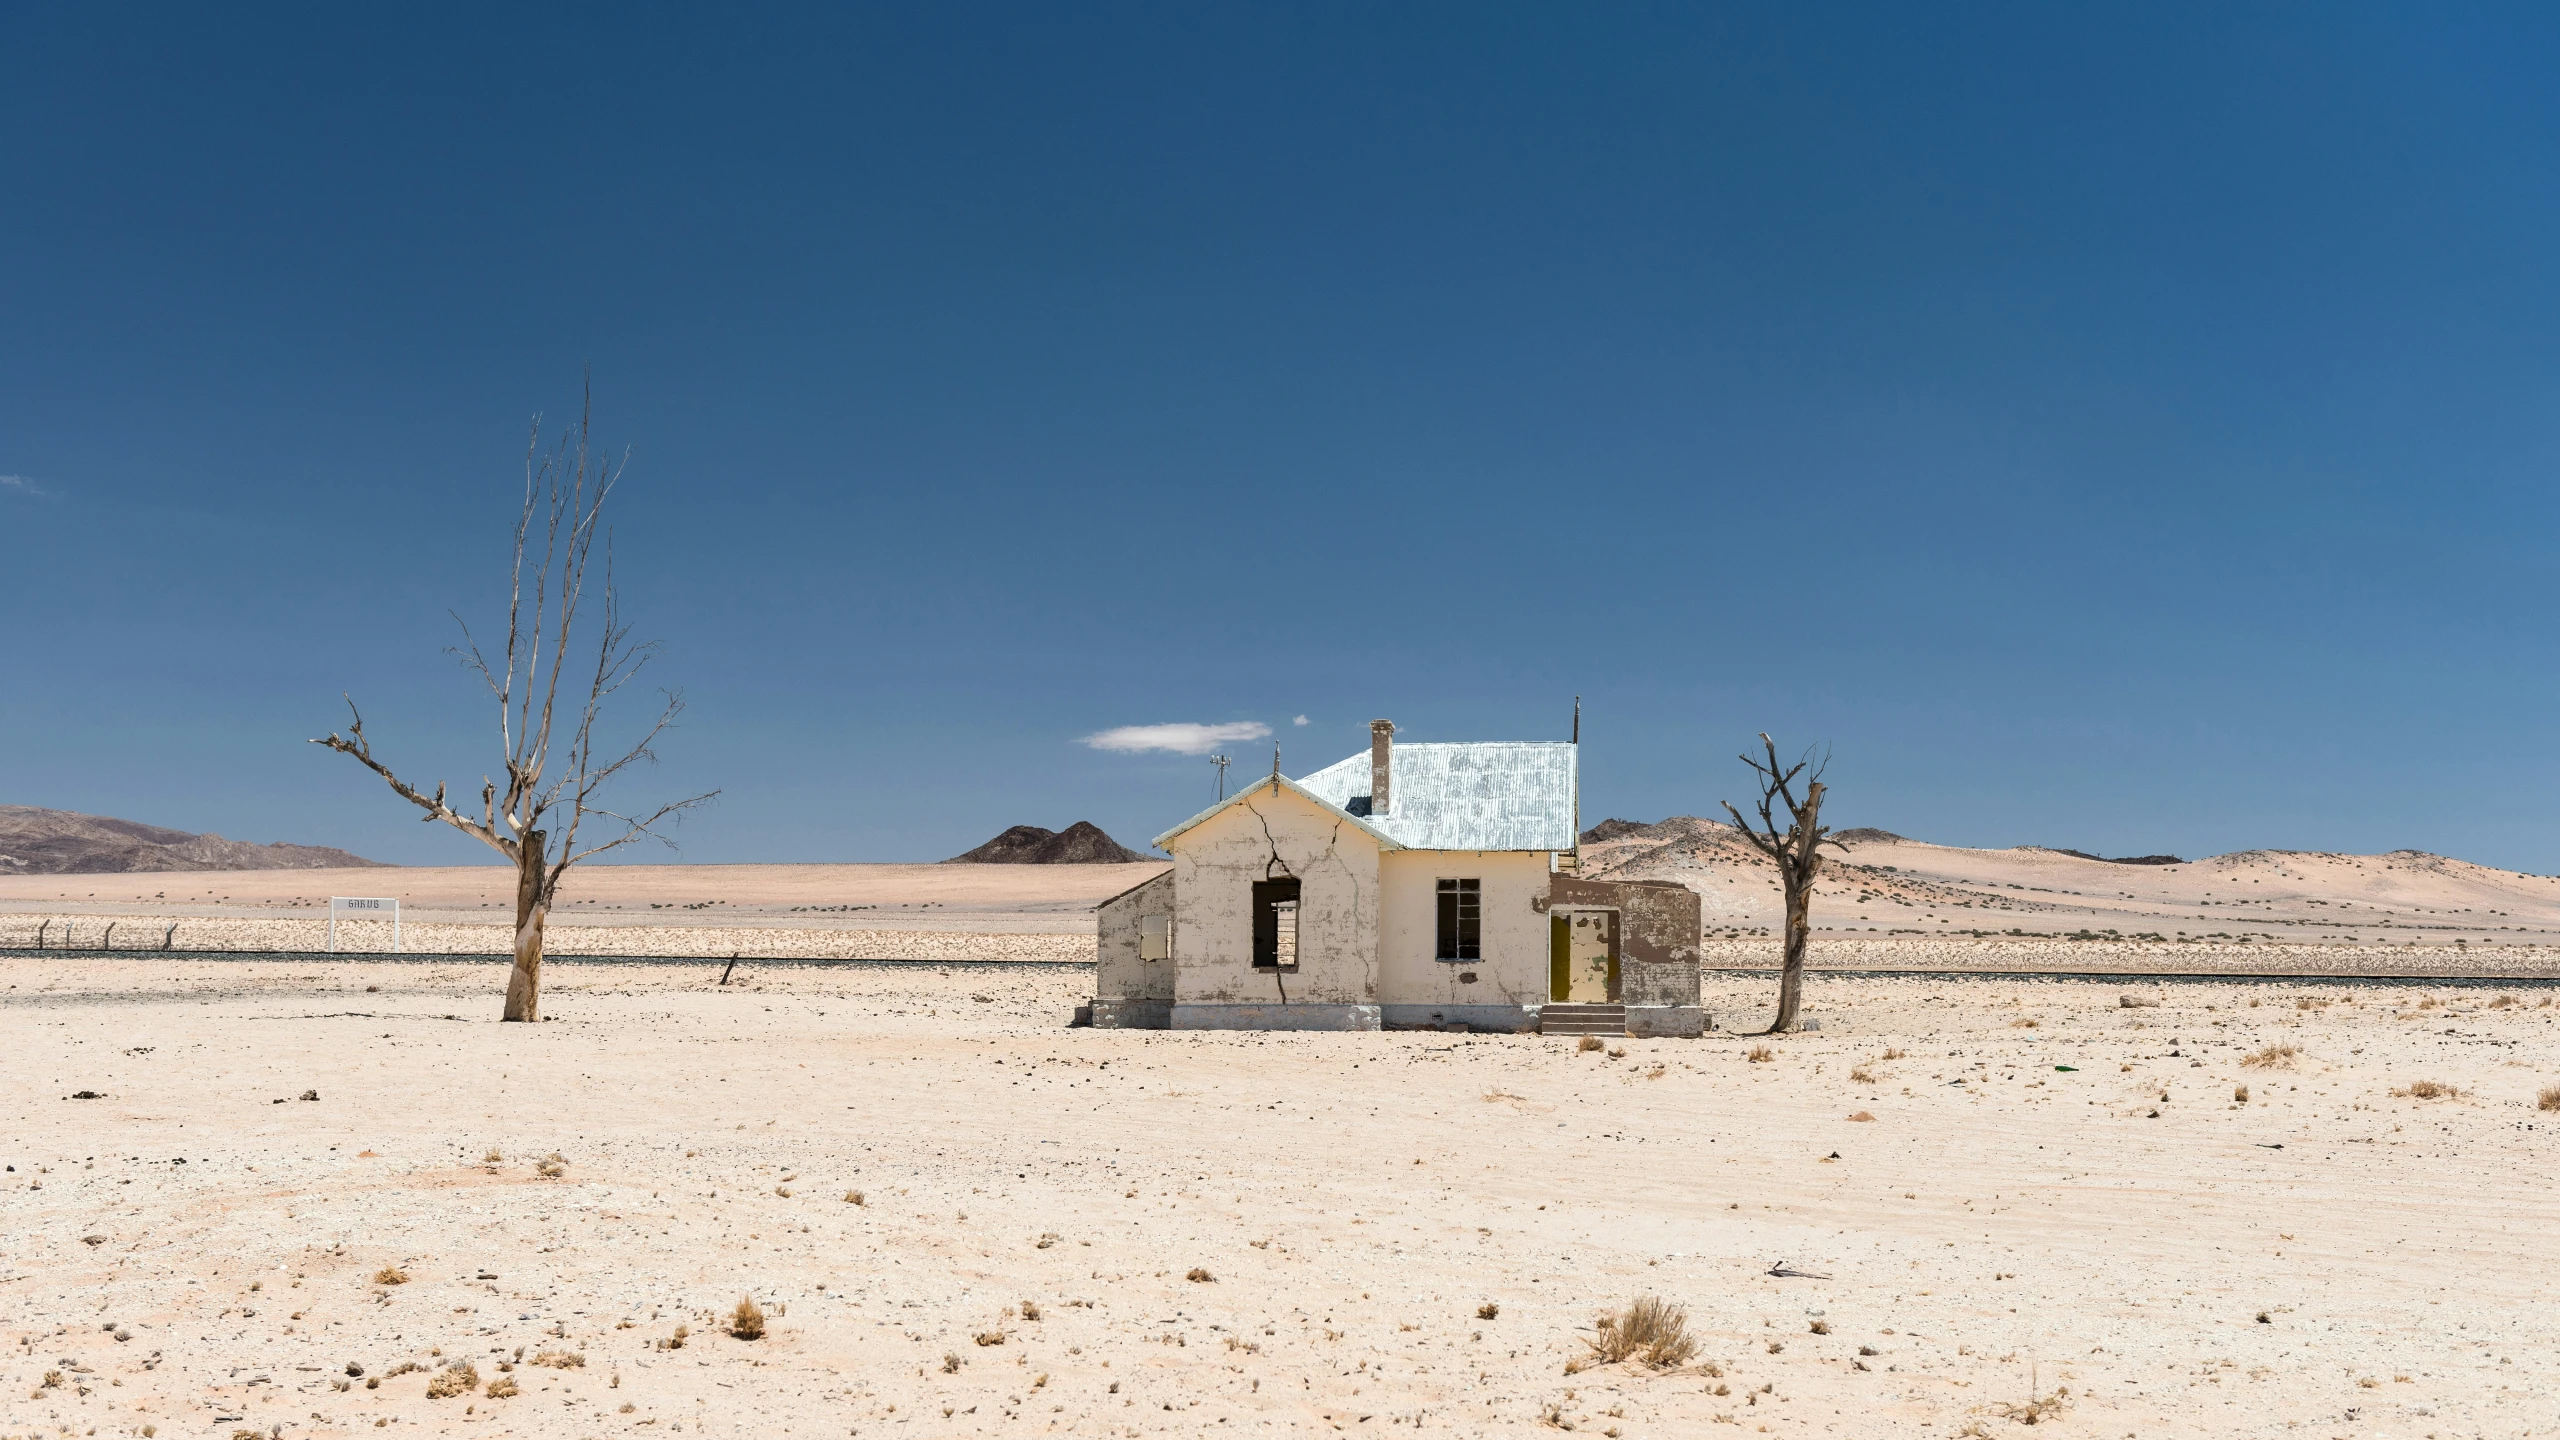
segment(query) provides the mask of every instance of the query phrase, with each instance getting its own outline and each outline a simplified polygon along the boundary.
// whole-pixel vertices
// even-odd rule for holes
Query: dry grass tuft
[[[1480,1320],[1492,1320],[1497,1318],[1499,1313],[1499,1305],[1495,1302],[1487,1301],[1479,1306],[1476,1312],[1476,1317]]]
[[[584,1368],[586,1362],[583,1353],[562,1351],[545,1351],[536,1355],[530,1363],[537,1366],[560,1369]]]
[[[2538,1094],[2538,1110],[2545,1112],[2560,1112],[2560,1085],[2545,1086]]]
[[[2010,1022],[2010,1028],[2039,1028],[2040,1022],[2036,1017],[2020,1017]]]
[[[536,1174],[544,1178],[561,1178],[565,1171],[565,1160],[556,1151],[535,1164]]]
[[[2300,1011],[2314,1011],[2324,1009],[2332,1002],[2326,999],[2309,996],[2297,997],[2296,1009]]]
[[[1817,1319],[1810,1322],[1809,1332],[1818,1335],[1828,1335],[1831,1331],[1826,1321]]]
[[[1196,1283],[1211,1283],[1214,1279],[1213,1275],[1204,1268],[1196,1267],[1187,1272],[1186,1279]]]
[[[1596,1363],[1611,1364],[1634,1359],[1653,1369],[1672,1369],[1694,1358],[1698,1342],[1687,1333],[1685,1309],[1654,1296],[1643,1296],[1634,1301],[1623,1313],[1599,1317],[1596,1338],[1586,1339]]]
[[[981,1347],[1003,1346],[1007,1338],[1002,1331],[989,1331],[976,1334],[974,1340],[975,1344]]]
[[[2031,1398],[2023,1404],[1996,1403],[1990,1407],[1993,1414],[1999,1417],[2030,1425],[2058,1419],[2066,1408],[2067,1387],[2061,1387],[2044,1397]]]
[[[1600,1051],[1604,1049],[1604,1042],[1597,1036],[1588,1035],[1581,1037],[1576,1050],[1583,1053]]]
[[[1031,1322],[1038,1322],[1041,1318],[1041,1309],[1033,1300],[1026,1299],[1020,1302],[1018,1309],[1022,1319]]]
[[[679,1323],[674,1329],[670,1337],[657,1343],[659,1348],[667,1350],[683,1349],[690,1335],[689,1325]]]
[[[2514,995],[2506,993],[2501,993],[2492,1000],[2487,1008],[2494,1009],[2508,1008],[2519,1003]]]
[[[373,1276],[373,1284],[384,1286],[394,1286],[408,1283],[411,1277],[403,1270],[395,1266],[385,1266]]]
[[[1880,1058],[1885,1061],[1899,1060],[1906,1057],[1906,1052],[1898,1048],[1888,1048]]]
[[[859,1207],[865,1205],[866,1201],[863,1191],[857,1190],[848,1190],[843,1197],[845,1202]]]
[[[2249,1087],[2245,1084],[2240,1084],[2235,1087],[2233,1099],[2238,1103],[2248,1103],[2250,1096]]]
[[[469,1361],[457,1362],[438,1372],[431,1379],[426,1390],[426,1397],[432,1399],[450,1398],[472,1392],[478,1387],[479,1377]]]
[[[765,1333],[766,1315],[750,1297],[742,1297],[731,1314],[729,1332],[736,1338],[752,1341],[761,1338]]]
[[[2252,1068],[2265,1068],[2288,1067],[2302,1053],[2299,1047],[2289,1043],[2282,1043],[2265,1047],[2244,1057],[2240,1062],[2242,1066]]]
[[[2459,1098],[2461,1093],[2458,1088],[2430,1080],[2420,1080],[2410,1085],[2390,1092],[2394,1097],[2426,1100],[2442,1098],[2447,1099]]]
[[[1607,1051],[1609,1058],[1616,1059],[1624,1059],[1628,1053],[1624,1046],[1612,1047]]]
[[[963,1363],[961,1357],[955,1352],[946,1352],[942,1366],[943,1373],[950,1374],[959,1373]]]
[[[503,1157],[501,1151],[495,1148],[490,1148],[484,1153],[483,1164],[497,1164],[502,1162]]]
[[[1866,1066],[1861,1065],[1853,1068],[1849,1076],[1852,1082],[1862,1084],[1872,1084],[1877,1083],[1877,1078]]]
[[[488,1398],[509,1398],[521,1393],[516,1381],[511,1376],[502,1376],[489,1382],[484,1393]]]
[[[1774,1060],[1774,1052],[1767,1045],[1755,1045],[1746,1055],[1747,1062],[1754,1063],[1767,1063]]]

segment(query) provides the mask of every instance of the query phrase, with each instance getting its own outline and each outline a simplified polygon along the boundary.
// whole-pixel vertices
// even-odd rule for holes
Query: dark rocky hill
[[[369,867],[380,864],[335,848],[276,843],[263,845],[180,831],[120,819],[23,806],[0,806],[0,874],[60,874]]]
[[[1092,864],[1142,862],[1155,858],[1120,845],[1092,823],[1079,821],[1061,833],[1030,825],[1014,825],[983,845],[943,863],[1045,864]]]

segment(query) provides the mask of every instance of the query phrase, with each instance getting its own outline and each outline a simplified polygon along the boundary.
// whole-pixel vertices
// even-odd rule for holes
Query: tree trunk
[[[539,1021],[539,989],[544,927],[549,900],[545,889],[545,832],[537,829],[526,833],[519,845],[519,878],[514,956],[502,1021]]]
[[[1774,1033],[1791,1033],[1797,1029],[1804,968],[1809,934],[1810,884],[1800,885],[1790,875],[1785,885],[1785,925],[1782,969],[1777,1012],[1770,1029]]]

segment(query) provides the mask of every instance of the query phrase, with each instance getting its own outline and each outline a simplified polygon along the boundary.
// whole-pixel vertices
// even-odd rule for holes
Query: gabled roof
[[[1397,743],[1393,744],[1390,807],[1385,815],[1368,813],[1371,756],[1363,751],[1307,776],[1298,782],[1309,795],[1358,818],[1401,848],[1464,851],[1565,851],[1573,849],[1578,747],[1569,743]]]
[[[1284,776],[1274,775],[1255,779],[1222,801],[1200,812],[1153,839],[1150,843],[1157,849],[1167,849],[1169,842],[1225,810],[1242,804],[1252,795],[1276,785],[1302,798],[1368,834],[1386,850],[1402,848],[1389,834],[1369,821]]]

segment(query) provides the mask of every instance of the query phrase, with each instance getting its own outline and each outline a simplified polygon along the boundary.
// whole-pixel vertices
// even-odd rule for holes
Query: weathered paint
[[[1379,842],[1360,825],[1289,787],[1258,782],[1246,790],[1240,803],[1218,811],[1184,833],[1175,849],[1175,993],[1182,1005],[1249,1004],[1375,1005],[1378,996]],[[1253,969],[1251,888],[1255,882],[1292,875],[1301,882],[1297,927],[1298,969],[1288,974]]]
[[[1126,1023],[1105,1018],[1106,1007],[1116,1014],[1158,1014],[1168,1009],[1176,994],[1174,960],[1143,960],[1140,941],[1146,916],[1171,916],[1175,910],[1176,893],[1173,872],[1169,870],[1102,903],[1097,910],[1096,1003],[1092,1021],[1098,1029]],[[1163,1028],[1160,1020],[1136,1028]]]
[[[1381,856],[1380,1001],[1472,1005],[1538,1005],[1546,997],[1547,919],[1542,910],[1549,879],[1546,853],[1500,852],[1396,851]],[[1438,961],[1437,883],[1442,878],[1474,878],[1480,880],[1480,960]]]
[[[1169,1029],[1172,1025],[1173,1003],[1170,999],[1097,997],[1088,1008],[1089,1024],[1094,1028]]]
[[[1171,1007],[1171,1028],[1178,1030],[1371,1031],[1383,1029],[1381,1007],[1373,1004],[1291,1003],[1184,1003]]]
[[[1537,1033],[1539,1009],[1534,1005],[1500,1005],[1381,1003],[1383,1027],[1390,1030],[1445,1029],[1454,1025],[1464,1025],[1471,1031],[1481,1033]]]

